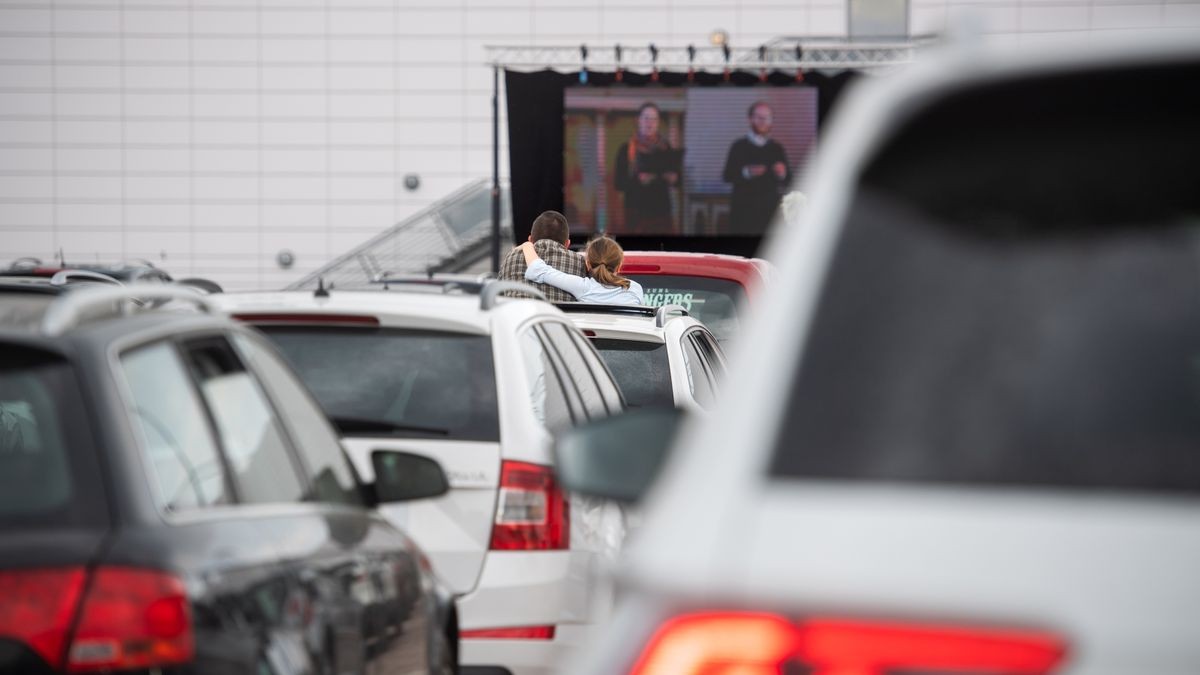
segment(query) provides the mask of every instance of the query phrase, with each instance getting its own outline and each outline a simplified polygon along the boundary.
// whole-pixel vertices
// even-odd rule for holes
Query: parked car
[[[648,494],[641,534],[630,545],[618,578],[625,600],[593,653],[571,672],[658,674],[729,672],[1119,674],[1179,675],[1200,671],[1200,579],[1200,389],[1196,361],[1200,348],[1200,192],[1194,184],[1200,168],[1200,43],[1158,38],[1128,46],[1092,40],[1090,51],[980,46],[942,54],[854,91],[842,105],[813,168],[805,227],[777,234],[768,256],[789,262],[732,354],[738,364],[714,413],[681,430],[663,474]],[[659,422],[632,413],[565,438],[559,456],[567,487],[605,494],[579,467],[654,454],[658,445],[640,443]]]
[[[704,323],[721,342],[726,342],[738,332],[745,310],[769,284],[775,273],[773,265],[762,259],[720,254],[682,252],[626,251],[621,273],[642,285],[646,304],[654,307],[671,304],[683,306],[695,318]]]
[[[169,283],[174,280],[166,271],[156,267],[147,261],[140,260],[109,264],[47,264],[36,258],[20,258],[10,264],[8,268],[0,271],[0,279],[11,276],[40,277],[51,278],[64,272],[79,273],[78,278],[94,275],[101,275],[123,283]],[[69,274],[59,276],[62,279],[69,278]],[[92,277],[98,279],[103,277]]]
[[[712,407],[726,368],[724,353],[712,333],[681,306],[669,305],[658,307],[580,303],[558,303],[601,355],[621,390],[629,408],[652,407],[673,407],[701,412]]]
[[[384,514],[411,533],[458,598],[464,672],[549,673],[560,652],[582,640],[598,610],[588,579],[607,546],[589,504],[567,497],[553,475],[552,435],[571,426],[623,411],[620,392],[595,350],[562,312],[542,300],[498,297],[504,291],[532,292],[528,286],[515,283],[423,280],[417,283],[391,281],[376,290],[256,293],[210,296],[224,310],[264,331],[285,354],[333,420],[359,470],[368,474],[373,450],[401,450],[434,458],[446,468],[452,490],[438,499],[384,507]]]
[[[196,291],[165,285],[56,285],[0,282],[0,673],[124,672],[318,674],[360,672],[406,663],[406,672],[453,673],[457,643],[453,603],[415,544],[373,508],[376,504],[434,496],[449,488],[440,467],[426,458],[383,450],[373,454],[372,484],[361,483],[318,405],[264,336],[217,313]],[[189,312],[150,308],[163,301],[200,309]],[[352,592],[363,578],[374,584],[369,597]]]

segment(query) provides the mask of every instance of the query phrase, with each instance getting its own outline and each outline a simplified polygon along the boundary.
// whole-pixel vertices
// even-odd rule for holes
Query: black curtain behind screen
[[[516,243],[528,238],[533,219],[545,209],[563,210],[564,93],[566,87],[580,83],[578,73],[561,73],[547,70],[530,73],[505,70],[507,104],[512,214]],[[685,250],[754,256],[762,237],[729,236],[721,237],[667,237],[621,235],[621,243],[626,249],[649,250]],[[842,89],[858,73],[845,71],[834,75],[805,72],[803,85],[818,88],[818,129],[832,111]],[[696,72],[693,86],[752,86],[762,84],[758,73],[738,71],[731,73],[727,84],[723,73]],[[658,86],[683,86],[688,84],[687,73],[661,71]],[[768,74],[767,84],[775,86],[798,86],[794,73],[776,71]],[[587,86],[602,87],[617,83],[614,72],[589,72]],[[621,85],[644,86],[652,83],[650,74],[623,72]]]

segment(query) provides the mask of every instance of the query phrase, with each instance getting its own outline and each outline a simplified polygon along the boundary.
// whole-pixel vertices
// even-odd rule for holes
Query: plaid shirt
[[[544,284],[526,281],[525,274],[527,268],[522,250],[512,249],[502,263],[499,275],[499,280],[524,282],[538,289],[552,302],[573,302],[577,299],[566,291]],[[587,276],[583,257],[565,248],[561,243],[548,239],[543,239],[535,242],[535,250],[546,263],[558,270],[581,277]],[[503,295],[517,295],[510,292]]]

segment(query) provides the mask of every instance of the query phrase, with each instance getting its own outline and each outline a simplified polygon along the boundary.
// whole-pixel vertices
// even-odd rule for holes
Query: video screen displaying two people
[[[677,236],[755,236],[763,234],[775,215],[782,197],[804,170],[816,137],[817,93],[814,87],[724,87],[638,88],[617,86],[605,88],[568,87],[565,98],[564,195],[566,214],[574,229],[586,233],[601,231],[616,235]]]

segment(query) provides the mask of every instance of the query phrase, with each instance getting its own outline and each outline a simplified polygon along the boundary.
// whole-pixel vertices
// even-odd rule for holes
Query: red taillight
[[[380,322],[377,317],[366,315],[307,313],[235,313],[232,318],[248,323],[259,324],[321,324],[367,326],[378,326]]]
[[[465,639],[542,639],[549,640],[554,638],[556,626],[550,625],[545,626],[534,626],[506,628],[464,630],[460,632],[460,638]]]
[[[185,588],[180,580],[170,575],[156,571],[118,567],[103,567],[95,572],[87,592],[68,655],[68,671],[75,673],[109,670],[150,668],[187,662],[192,659],[194,648],[191,616]]]
[[[11,637],[27,645],[55,669],[61,668],[66,639],[82,592],[86,574],[82,568],[63,568],[59,569],[0,571],[0,636]]]
[[[9,571],[0,572],[0,636],[14,637],[29,646],[56,670],[62,668],[65,653],[67,672],[78,673],[113,670],[157,668],[191,661],[194,651],[190,609],[183,583],[171,575],[156,571],[121,567],[102,567],[89,574],[82,567],[57,569]],[[66,641],[74,623],[69,646]]]
[[[515,461],[503,461],[501,468],[500,489],[490,546],[490,550],[557,550],[569,548],[568,505],[550,467]]]
[[[841,619],[811,618],[794,623],[776,615],[748,613],[689,614],[669,620],[654,635],[631,671],[636,675],[665,675],[778,674],[786,663],[796,663],[813,675],[886,675],[896,672],[943,672],[1018,675],[1045,675],[1060,663],[1066,651],[1065,644],[1055,636],[1046,633],[953,626],[909,624]]]

